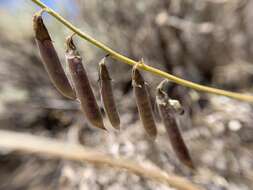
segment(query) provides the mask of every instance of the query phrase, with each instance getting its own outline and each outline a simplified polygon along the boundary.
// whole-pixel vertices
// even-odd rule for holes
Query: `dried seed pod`
[[[99,107],[97,103],[93,92],[86,72],[82,64],[82,59],[79,55],[78,51],[77,51],[72,39],[72,36],[68,38],[66,43],[67,45],[66,56],[67,64],[73,83],[76,94],[81,104],[81,108],[84,113],[85,116],[90,123],[95,126],[99,128],[105,129],[103,122],[103,120]]]
[[[133,68],[132,73],[132,83],[136,100],[138,110],[140,118],[142,122],[144,128],[147,133],[151,139],[155,139],[157,135],[157,130],[153,114],[151,102],[146,84],[144,80],[137,67],[139,66],[137,65],[136,64]]]
[[[74,99],[75,99],[75,93],[72,88],[66,76],[62,66],[59,59],[56,51],[54,47],[47,29],[44,24],[41,16],[41,12],[38,13],[33,16],[33,27],[34,29],[36,42],[42,59],[43,64],[48,74],[50,79],[59,92],[63,95],[69,98]]]
[[[164,90],[164,86],[168,81],[169,80],[165,80],[161,82],[157,88],[157,91],[156,100],[162,120],[164,124],[166,130],[169,136],[170,141],[175,152],[180,161],[190,168],[194,170],[194,166],[188,150],[182,137],[180,131],[176,118],[176,114],[178,114],[178,103],[176,103],[176,108],[174,102],[175,100],[172,101],[168,96]]]
[[[120,127],[120,119],[119,114],[117,110],[113,92],[112,87],[110,75],[106,66],[105,62],[105,58],[104,58],[100,61],[99,66],[99,77],[100,89],[101,97],[105,111],[111,123],[114,128],[119,129]]]

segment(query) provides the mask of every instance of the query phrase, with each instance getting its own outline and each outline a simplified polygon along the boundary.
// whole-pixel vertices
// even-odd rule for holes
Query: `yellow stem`
[[[144,64],[143,64],[139,66],[139,68],[146,71],[164,78],[166,78],[171,81],[178,84],[195,90],[214,94],[219,95],[225,96],[236,99],[253,103],[253,96],[251,95],[242,94],[228,91],[220,89],[210,87],[202,85],[185,80],[155,68]],[[58,20],[68,28],[74,32],[82,38],[99,48],[103,50],[107,53],[113,58],[117,60],[126,64],[132,65],[132,66],[138,63],[138,62],[131,59],[118,53],[95,39],[86,34],[66,20],[56,12],[47,6],[39,0],[30,0],[42,8],[47,12]]]

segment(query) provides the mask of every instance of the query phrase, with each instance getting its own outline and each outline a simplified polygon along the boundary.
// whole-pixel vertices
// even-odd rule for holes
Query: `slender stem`
[[[121,169],[125,169],[130,172],[138,175],[155,181],[159,183],[162,183],[168,186],[171,186],[179,190],[202,190],[202,188],[192,183],[187,179],[173,174],[169,174],[159,168],[155,166],[144,167],[144,166],[133,161],[127,160],[120,157],[115,158],[100,152],[82,146],[77,144],[72,144],[59,141],[52,139],[46,138],[24,133],[20,133],[0,130],[0,150],[16,151],[24,153],[42,155],[57,158],[68,160],[85,162],[92,163],[98,165],[106,165],[115,168]]]
[[[220,89],[218,89],[202,85],[185,80],[155,68],[144,64],[143,64],[138,67],[143,70],[159,76],[165,78],[169,79],[171,81],[183,86],[199,91],[225,96],[236,99],[253,103],[253,96],[249,95],[232,92]],[[69,22],[52,9],[48,7],[39,0],[30,0],[42,8],[47,12],[54,17],[64,25],[82,38],[109,54],[113,58],[117,60],[126,64],[132,65],[132,66],[138,63],[138,62],[131,59],[118,53],[100,42],[81,31],[81,30],[74,26]]]

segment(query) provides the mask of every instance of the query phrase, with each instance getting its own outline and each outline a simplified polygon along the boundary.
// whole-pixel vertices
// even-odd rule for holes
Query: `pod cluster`
[[[72,36],[68,37],[66,41],[66,57],[68,76],[64,70],[60,62],[56,51],[54,47],[50,36],[47,29],[42,20],[41,13],[34,15],[33,22],[36,42],[42,59],[43,64],[53,84],[59,92],[67,98],[76,99],[80,102],[81,109],[85,117],[91,125],[101,129],[105,129],[104,121],[92,88],[90,83],[88,74],[85,69],[82,59],[73,41]],[[158,107],[161,118],[169,137],[173,149],[179,160],[184,164],[190,168],[194,168],[189,152],[181,134],[178,121],[177,120],[177,115],[182,114],[184,110],[181,105],[177,100],[170,99],[166,92],[165,87],[168,82],[169,81],[165,80],[158,85],[156,93],[156,106]],[[144,129],[150,139],[155,140],[157,133],[157,128],[155,118],[153,112],[153,108],[148,85],[141,74],[139,67],[144,64],[143,61],[133,67],[132,72],[132,84],[135,98],[140,119]],[[99,90],[101,97],[101,101],[106,114],[112,126],[116,129],[120,129],[120,118],[115,101],[110,74],[105,62],[105,57],[99,62],[99,69],[98,73],[99,77]]]

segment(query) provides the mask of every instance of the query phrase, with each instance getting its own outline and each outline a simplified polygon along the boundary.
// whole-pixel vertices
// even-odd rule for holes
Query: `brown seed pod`
[[[176,118],[176,114],[179,114],[178,107],[179,109],[178,103],[173,103],[177,100],[171,100],[168,96],[164,90],[164,86],[168,81],[169,80],[165,80],[161,82],[157,88],[156,102],[164,125],[167,132],[169,136],[170,141],[175,152],[180,161],[190,168],[194,170],[194,166],[188,150],[182,137],[180,131]]]
[[[101,97],[105,111],[112,125],[115,129],[120,129],[120,119],[119,114],[117,110],[113,92],[112,87],[110,75],[105,63],[105,58],[104,58],[100,61],[99,66],[99,75],[100,91]]]
[[[67,64],[73,83],[76,94],[81,104],[81,108],[85,116],[90,123],[96,127],[100,128],[105,129],[102,116],[98,105],[93,92],[86,72],[82,64],[82,59],[79,55],[78,51],[77,51],[72,39],[72,35],[71,37],[67,38],[66,44],[67,44],[66,56]]]
[[[41,15],[42,12],[38,12],[40,13],[35,14],[33,18],[33,27],[34,29],[36,42],[42,59],[43,64],[48,74],[51,81],[59,92],[63,95],[69,98],[74,99],[76,98],[75,93],[72,88],[64,71],[59,59],[56,51],[54,47],[47,29],[44,24]]]
[[[137,65],[136,64],[133,68],[132,73],[132,83],[134,91],[136,101],[139,114],[141,120],[144,128],[148,135],[151,139],[155,140],[155,139],[157,135],[157,130],[153,114],[150,97],[148,92],[147,85],[144,80],[137,67],[139,66]]]

